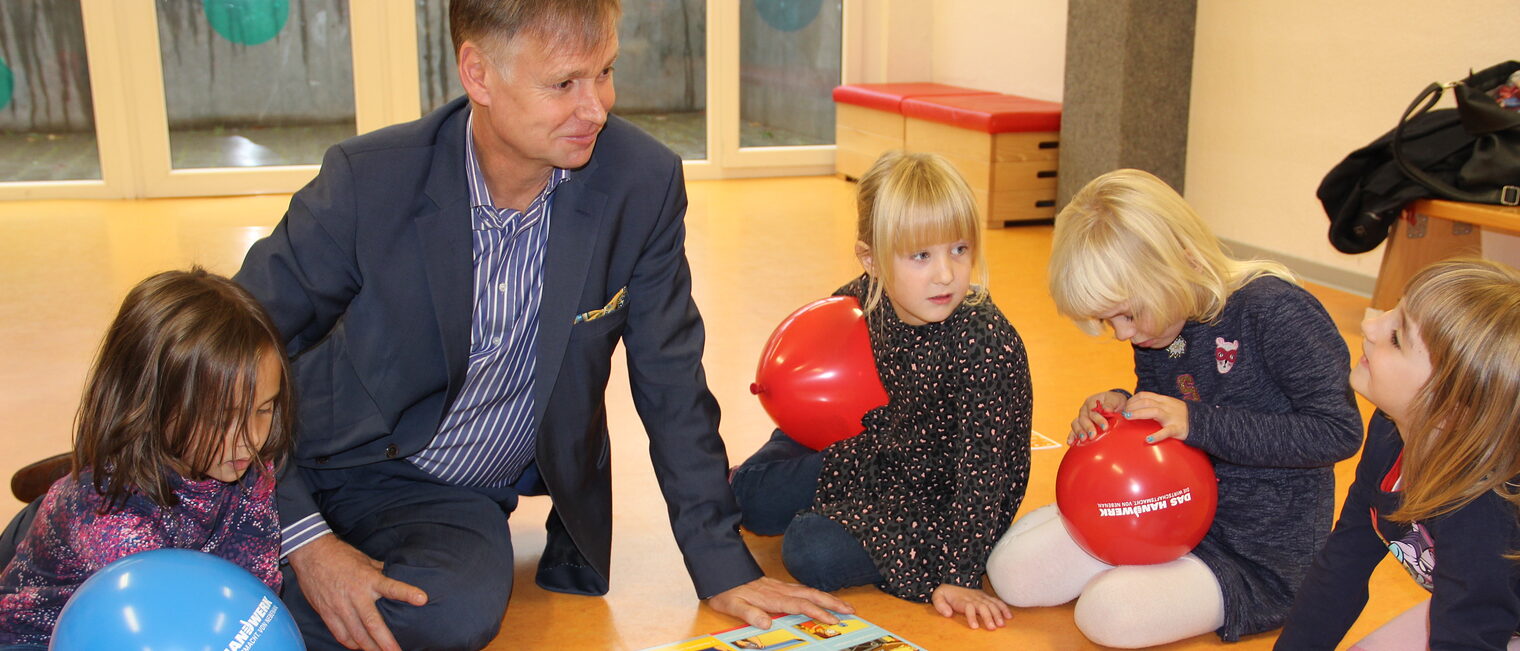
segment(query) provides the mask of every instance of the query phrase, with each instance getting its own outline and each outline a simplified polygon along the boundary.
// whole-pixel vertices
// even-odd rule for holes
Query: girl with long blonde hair
[[[1000,597],[1014,606],[1048,606],[1076,600],[1075,620],[1082,633],[1098,644],[1129,648],[1156,645],[1213,631],[1226,641],[1280,627],[1310,558],[1330,531],[1334,502],[1333,463],[1354,454],[1362,436],[1359,417],[1347,386],[1348,349],[1326,311],[1280,264],[1230,258],[1199,215],[1167,184],[1147,172],[1125,169],[1102,175],[1080,190],[1056,218],[1049,287],[1059,311],[1092,335],[1106,327],[1133,347],[1137,383],[1133,392],[1115,388],[1086,398],[1071,425],[1069,442],[1100,436],[1107,422],[1098,411],[1121,412],[1125,418],[1157,420],[1162,427],[1151,439],[1175,438],[1210,455],[1219,480],[1217,516],[1205,537],[1189,554],[1165,564],[1115,567],[1086,554],[1067,533],[1054,504],[1034,511],[1015,522],[988,559],[989,576]]]

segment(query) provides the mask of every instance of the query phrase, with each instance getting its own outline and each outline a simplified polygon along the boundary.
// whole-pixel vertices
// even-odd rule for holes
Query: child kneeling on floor
[[[1132,344],[1137,383],[1134,395],[1115,388],[1086,398],[1071,426],[1070,441],[1094,436],[1107,425],[1098,408],[1134,419],[1154,419],[1163,426],[1153,439],[1175,438],[1210,455],[1218,480],[1217,516],[1203,540],[1188,554],[1169,563],[1115,567],[1089,556],[1070,538],[1053,504],[1022,517],[997,544],[988,562],[989,578],[1000,597],[1014,606],[1051,606],[1077,599],[1074,618],[1081,633],[1100,645],[1133,648],[1161,644],[1214,631],[1226,641],[1280,627],[1311,558],[1329,533],[1334,508],[1334,463],[1356,453],[1363,429],[1347,383],[1349,353],[1344,341],[1321,304],[1275,262],[1233,260],[1183,198],[1157,177],[1139,170],[1118,170],[1098,177],[1077,193],[1056,219],[1049,283],[1058,310],[1095,335],[1105,323],[1116,339]]]

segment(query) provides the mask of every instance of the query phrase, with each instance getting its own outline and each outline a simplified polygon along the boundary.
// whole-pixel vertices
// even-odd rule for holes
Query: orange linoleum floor
[[[0,478],[38,457],[68,450],[71,424],[83,379],[102,332],[129,286],[153,272],[197,264],[228,275],[236,270],[247,247],[271,228],[283,212],[289,196],[127,201],[0,201],[0,339],[5,361],[0,371]],[[721,432],[735,464],[758,447],[772,427],[748,389],[762,345],[775,325],[794,308],[826,294],[859,272],[853,257],[853,185],[830,177],[689,182],[688,246],[696,299],[706,319],[709,343],[705,359],[709,383],[724,409]],[[512,519],[518,562],[517,587],[494,649],[641,649],[735,626],[697,601],[673,539],[646,451],[648,443],[628,395],[626,373],[615,369],[608,393],[615,487],[612,591],[601,599],[548,593],[533,585],[532,574],[543,545],[547,498],[527,498]],[[1018,329],[1027,345],[1034,385],[1036,430],[1059,440],[1080,399],[1098,389],[1133,384],[1129,346],[1107,339],[1088,337],[1057,315],[1045,291],[1051,228],[1041,224],[986,232],[993,298]],[[927,649],[1094,649],[1071,624],[1071,606],[1016,610],[1009,626],[993,632],[971,630],[959,621],[940,618],[929,606],[904,602],[867,587],[841,591],[859,615]],[[1352,632],[1353,640],[1424,596],[1398,567],[1385,562],[1375,577],[1372,602]],[[1361,344],[1356,328],[1368,300],[1331,289],[1311,286],[1335,317],[1354,352]],[[1062,450],[1036,451],[1024,512],[1053,501],[1053,478]],[[1275,636],[1267,633],[1227,646],[1210,634],[1168,645],[1164,649],[1269,649]],[[778,539],[745,535],[765,571],[782,578]],[[0,518],[7,520],[22,506],[8,494],[0,496]],[[1354,458],[1337,467],[1342,495],[1352,474]]]

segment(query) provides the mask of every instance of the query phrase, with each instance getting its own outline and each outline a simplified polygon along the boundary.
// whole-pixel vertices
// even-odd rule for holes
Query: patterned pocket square
[[[624,308],[627,300],[627,287],[625,286],[619,290],[608,302],[604,307],[576,315],[573,321],[573,324],[592,321],[601,318]]]

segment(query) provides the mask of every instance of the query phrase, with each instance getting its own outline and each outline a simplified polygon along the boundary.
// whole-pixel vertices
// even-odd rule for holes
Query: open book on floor
[[[783,650],[805,649],[809,651],[923,651],[919,647],[867,621],[854,616],[839,615],[840,623],[833,625],[823,624],[804,615],[790,615],[774,619],[769,630],[749,626],[732,629],[680,642],[652,647],[643,651],[720,651]]]

